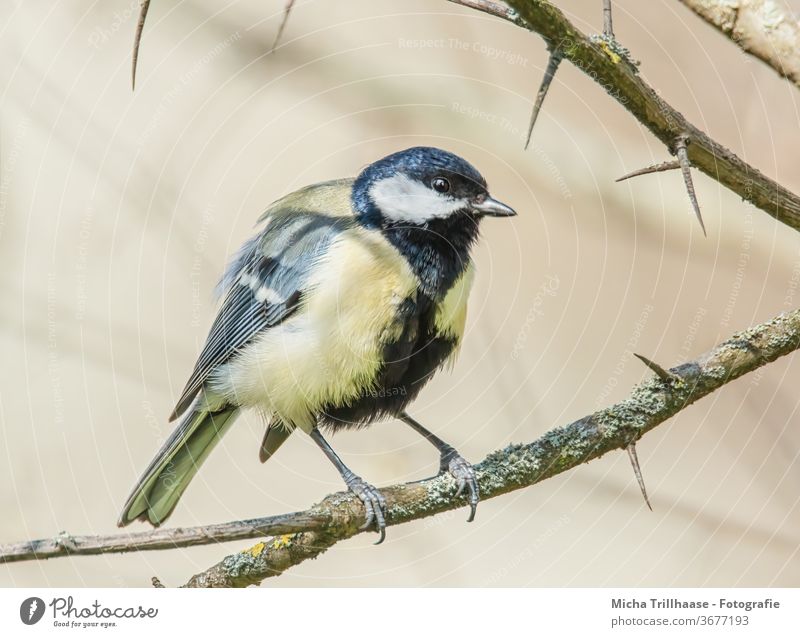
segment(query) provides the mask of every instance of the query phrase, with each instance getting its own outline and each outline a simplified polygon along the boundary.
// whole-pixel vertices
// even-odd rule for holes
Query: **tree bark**
[[[800,88],[800,21],[789,15],[773,0],[679,0],[686,6],[718,30],[727,36],[745,52],[763,61],[777,72]]]

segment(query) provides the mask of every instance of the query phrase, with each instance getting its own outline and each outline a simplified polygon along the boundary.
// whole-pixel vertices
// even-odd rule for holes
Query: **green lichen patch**
[[[631,66],[634,71],[638,71],[639,62],[632,57],[630,50],[620,44],[613,36],[609,36],[605,34],[596,34],[589,37],[590,41],[597,45],[611,60],[615,65],[624,60]]]

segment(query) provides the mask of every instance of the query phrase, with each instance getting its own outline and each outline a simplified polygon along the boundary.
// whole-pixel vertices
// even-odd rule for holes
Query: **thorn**
[[[137,65],[140,43],[144,26],[150,3],[150,0],[141,0],[140,9],[135,35],[132,57],[132,72],[131,76],[132,86],[132,91],[135,90]]]
[[[558,50],[553,50],[550,53],[546,70],[536,97],[531,116],[526,142],[524,148],[527,150],[531,140],[532,132],[540,110],[553,78],[564,55]]]
[[[151,579],[151,583],[154,588],[165,588],[165,587],[158,577],[154,576]]]
[[[636,444],[633,442],[626,448],[638,483],[642,494],[647,505],[651,512],[653,510],[647,493],[640,466],[636,449]]]
[[[692,181],[690,169],[690,162],[688,157],[687,146],[688,138],[684,135],[680,135],[675,142],[675,152],[677,155],[685,184],[692,206],[705,236],[707,235]]]
[[[680,376],[666,370],[656,363],[642,355],[635,353],[633,354],[640,360],[664,382],[668,383],[669,381],[681,380]]]
[[[604,24],[603,31],[603,35],[613,41],[614,37],[612,19],[612,15],[611,0],[603,0],[603,20]]]
[[[287,0],[284,10],[283,18],[279,27],[271,49],[270,53],[274,52],[278,45],[288,21],[290,14],[295,3],[295,0]]]
[[[638,176],[680,168],[680,163],[677,159],[649,166],[629,173],[615,180],[615,182],[620,182]]]

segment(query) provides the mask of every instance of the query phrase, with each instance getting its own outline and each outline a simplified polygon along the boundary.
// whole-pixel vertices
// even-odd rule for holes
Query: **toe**
[[[479,496],[478,487],[476,481],[472,480],[470,482],[470,508],[471,510],[467,522],[472,522],[475,518],[477,507],[479,500]]]
[[[467,485],[467,483],[466,479],[462,476],[463,477],[458,477],[457,482],[458,487],[456,492],[455,497],[460,497],[464,490]]]
[[[479,488],[476,473],[473,467],[465,460],[460,455],[451,460],[449,467],[450,474],[457,480],[457,489],[455,497],[460,497],[468,488],[469,494],[469,498],[470,514],[467,521],[470,522],[474,520],[479,500]]]
[[[365,530],[369,528],[373,523],[376,517],[375,510],[373,506],[372,501],[367,497],[363,497],[359,496],[365,508],[365,520],[364,524],[360,528],[360,530]]]
[[[376,489],[375,493],[379,507],[383,512],[385,514],[387,507],[387,503],[384,496],[380,491]]]
[[[365,509],[365,523],[358,528],[361,530],[367,530],[374,524],[376,528],[380,533],[380,537],[376,544],[382,543],[385,539],[386,534],[385,529],[386,525],[385,516],[387,505],[385,498],[378,489],[360,479],[354,477],[348,483],[349,488],[362,502]]]

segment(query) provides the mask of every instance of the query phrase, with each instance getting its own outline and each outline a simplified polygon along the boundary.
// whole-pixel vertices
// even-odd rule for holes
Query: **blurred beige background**
[[[284,1],[153,1],[141,51],[138,90],[130,92],[129,65],[137,1],[15,0],[0,17],[0,310],[2,461],[0,465],[0,542],[72,533],[113,533],[119,506],[169,429],[166,421],[214,316],[212,289],[227,257],[248,235],[265,204],[302,184],[352,174],[381,155],[415,144],[437,144],[468,157],[487,176],[494,194],[521,212],[513,222],[486,222],[465,345],[454,372],[438,376],[411,411],[474,461],[512,441],[521,443],[623,397],[647,373],[631,350],[670,365],[690,359],[736,331],[799,304],[800,236],[697,172],[694,179],[710,236],[704,240],[676,173],[614,184],[627,171],[668,158],[665,149],[600,88],[566,63],[557,76],[527,152],[521,140],[547,57],[542,40],[509,24],[438,0],[298,1],[279,51],[268,56]],[[800,437],[797,357],[788,357],[717,392],[643,438],[638,450],[655,512],[646,510],[625,453],[616,453],[535,487],[482,503],[475,523],[466,525],[467,510],[391,529],[383,546],[361,535],[265,584],[269,586],[513,586],[800,586]],[[800,93],[672,0],[616,1],[615,32],[641,63],[642,75],[695,123],[769,175],[800,192]],[[300,510],[342,486],[335,471],[308,439],[295,435],[267,466],[256,459],[263,426],[253,414],[239,422],[196,477],[168,524],[191,525]],[[248,542],[161,552],[13,564],[0,568],[0,586],[147,586],[153,574],[174,586]],[[436,470],[436,453],[405,426],[387,421],[361,433],[337,435],[333,443],[353,469],[377,485],[423,477]],[[557,2],[584,31],[598,32],[602,23],[600,0]]]

